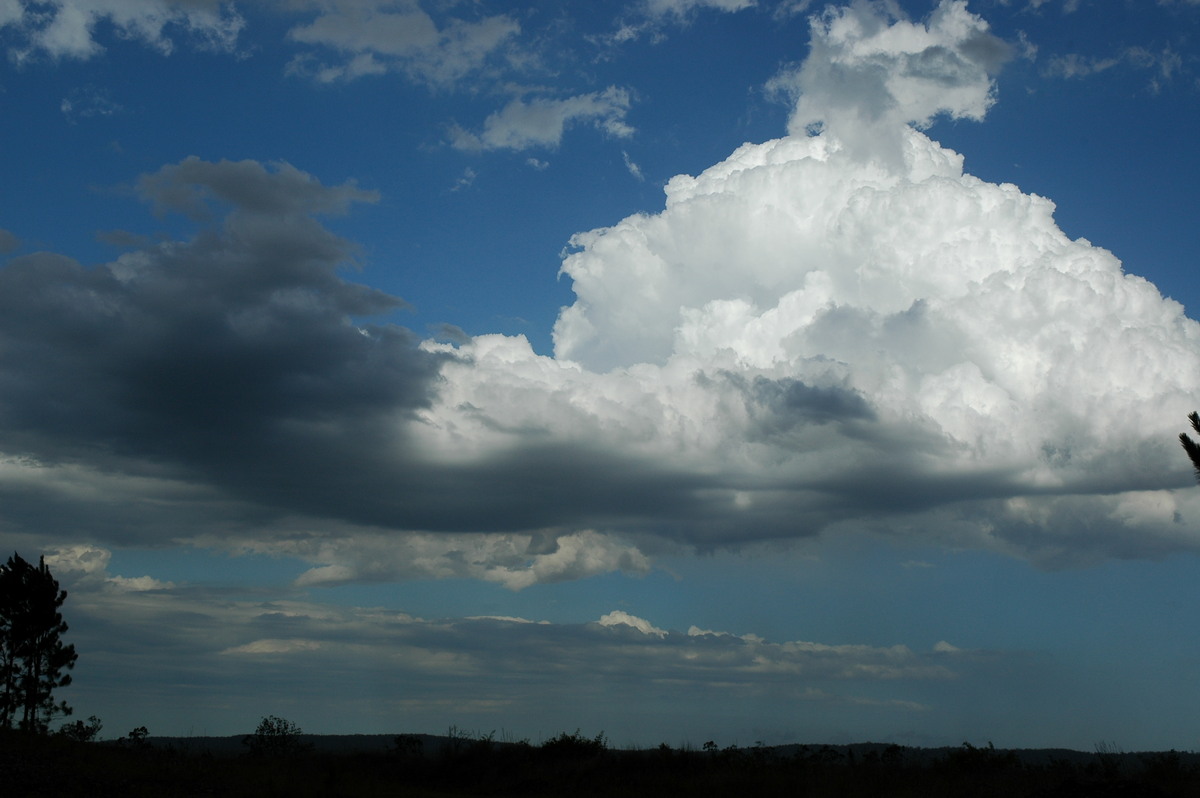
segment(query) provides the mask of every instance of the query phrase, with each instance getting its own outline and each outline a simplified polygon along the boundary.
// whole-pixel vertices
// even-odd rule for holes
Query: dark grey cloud
[[[405,305],[400,299],[345,280],[339,272],[352,257],[353,247],[320,224],[312,214],[344,211],[350,203],[375,198],[350,184],[327,187],[291,166],[205,161],[192,158],[141,179],[138,190],[161,209],[182,211],[197,219],[224,210],[215,224],[202,227],[193,238],[145,245],[103,266],[88,269],[61,254],[37,253],[11,259],[0,273],[0,450],[48,465],[71,463],[217,485],[234,497],[311,496],[330,471],[345,470],[362,461],[359,450],[400,443],[386,432],[430,400],[441,356],[419,351],[415,336],[397,325],[358,323],[354,319],[385,314]]]
[[[343,278],[355,249],[315,218],[377,197],[351,183],[328,187],[292,166],[190,158],[139,179],[136,190],[161,213],[182,213],[199,225],[194,236],[180,241],[120,236],[132,249],[110,263],[88,268],[64,255],[42,252],[12,258],[0,273],[0,454],[22,461],[18,475],[0,479],[0,522],[10,534],[53,528],[61,535],[128,543],[170,539],[259,538],[300,534],[341,537],[353,526],[439,532],[519,532],[561,527],[646,527],[667,516],[679,524],[703,511],[694,494],[709,482],[603,442],[565,441],[531,432],[509,448],[450,464],[432,459],[410,435],[441,386],[440,366],[454,354],[424,350],[411,332],[394,324],[360,322],[403,308],[403,300]]]

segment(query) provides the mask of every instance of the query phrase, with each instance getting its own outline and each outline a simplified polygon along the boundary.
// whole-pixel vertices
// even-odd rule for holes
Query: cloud
[[[282,713],[303,722],[307,713],[352,718],[355,732],[392,730],[401,709],[407,729],[436,728],[449,716],[457,722],[481,723],[501,712],[508,728],[547,729],[546,724],[592,724],[594,712],[616,693],[637,703],[658,701],[665,691],[675,699],[705,697],[705,711],[696,721],[711,724],[745,715],[746,700],[764,700],[786,714],[805,702],[888,705],[887,711],[905,713],[919,705],[920,685],[938,685],[970,675],[983,654],[941,644],[924,652],[906,647],[768,640],[753,634],[682,634],[620,609],[589,623],[550,623],[536,619],[491,617],[425,619],[391,609],[320,604],[297,597],[265,601],[186,582],[143,593],[112,588],[125,578],[110,572],[108,550],[80,547],[57,558],[51,566],[69,595],[72,642],[87,653],[93,666],[77,672],[71,701],[92,707],[110,723],[136,725],[130,711],[203,723],[209,712],[217,712],[223,724],[250,723],[262,713]],[[635,718],[625,718],[623,727],[606,726],[610,733],[640,739],[647,733]],[[663,733],[681,733],[678,712],[660,722]],[[85,567],[70,567],[72,555],[87,559]],[[189,685],[182,707],[177,685]],[[722,726],[722,734],[737,734],[740,726]],[[229,701],[246,708],[230,712]],[[99,667],[117,661],[121,668]]]
[[[646,635],[663,638],[669,635],[667,631],[653,626],[649,621],[622,611],[613,611],[601,617],[598,622],[601,626],[610,627],[621,625],[631,627]]]
[[[950,106],[894,85],[882,104],[897,161],[863,158],[836,127],[742,147],[701,174],[668,181],[664,208],[575,236],[561,266],[577,297],[554,325],[555,356],[537,355],[523,336],[488,335],[424,341],[386,320],[404,301],[345,279],[356,250],[318,221],[378,197],[351,182],[331,186],[290,165],[186,159],[138,179],[136,192],[160,214],[182,214],[195,227],[191,237],[124,236],[132,250],[94,269],[46,251],[9,258],[0,279],[0,529],[30,539],[51,528],[66,542],[125,544],[171,541],[300,557],[310,564],[295,588],[410,578],[474,578],[516,588],[610,572],[647,573],[657,552],[747,546],[763,541],[872,533],[1003,551],[1055,568],[1108,557],[1153,557],[1196,548],[1200,503],[1174,440],[1200,389],[1195,368],[1200,326],[1105,250],[1061,233],[1048,200],[965,174],[961,157],[904,125],[898,95],[913,95],[918,108],[981,109],[991,85],[968,42],[991,41],[976,19],[951,2],[921,27],[861,4],[820,18],[815,59],[843,55],[851,74],[878,55],[885,66],[945,48]],[[528,115],[538,100],[523,100],[485,132],[497,147],[556,140],[569,119],[606,120],[547,101],[542,123]],[[811,94],[829,98],[845,74],[804,65]],[[581,107],[620,109],[629,99],[613,88]]]
[[[267,550],[274,554],[288,554],[319,564],[296,579],[298,587],[330,586],[360,582],[385,582],[406,579],[470,578],[497,583],[515,591],[538,584],[577,580],[618,570],[637,576],[650,571],[650,559],[636,547],[611,536],[588,531],[559,534],[549,531],[529,535],[391,534],[379,530],[372,534],[361,532],[341,539],[292,541],[272,544]]]
[[[232,5],[210,0],[54,0],[40,4],[24,0],[9,0],[0,7],[0,34],[6,34],[11,42],[8,49],[10,58],[20,64],[42,55],[54,59],[68,58],[86,60],[105,51],[95,36],[98,27],[109,24],[121,38],[138,40],[165,55],[171,54],[180,39],[199,49],[233,51],[245,22]]]
[[[693,494],[714,501],[688,538],[738,540],[714,521],[743,517],[742,533],[792,536],[857,527],[917,534],[923,525],[1059,565],[1089,550],[1121,556],[1156,556],[1177,546],[1193,548],[1196,505],[1186,485],[1173,436],[1200,387],[1191,367],[1200,343],[1200,327],[1143,279],[1123,272],[1117,258],[1083,240],[1071,241],[1055,225],[1050,201],[964,175],[960,157],[909,129],[903,174],[855,158],[830,134],[747,145],[698,176],[671,179],[664,210],[576,236],[562,268],[578,297],[555,324],[556,368],[540,372],[583,418],[563,418],[560,429],[592,427],[627,449],[685,464],[713,481]],[[521,429],[521,405],[558,430],[554,412],[526,397],[505,405],[504,427]],[[534,366],[507,364],[513,374]]]
[[[175,583],[159,580],[147,575],[132,578],[108,574],[107,570],[111,559],[111,552],[106,549],[84,544],[75,544],[52,549],[45,557],[46,564],[58,579],[77,585],[85,590],[100,590],[110,595],[174,589]]]
[[[595,41],[610,45],[627,42],[648,34],[658,37],[667,23],[686,24],[702,11],[713,11],[732,13],[756,7],[756,0],[641,0],[632,6],[618,23],[617,30],[607,36],[595,37]]]
[[[330,64],[319,61],[311,53],[298,56],[288,68],[291,73],[311,76],[319,82],[326,83],[396,70],[432,87],[450,87],[467,76],[478,72],[520,32],[519,22],[507,15],[486,16],[473,21],[450,17],[439,24],[415,0],[340,0],[319,6],[320,12],[311,22],[293,27],[287,35],[292,41],[338,51],[346,60]]]
[[[647,16],[656,17],[671,15],[682,17],[699,9],[712,9],[727,12],[735,12],[756,6],[755,0],[644,0],[642,6]]]
[[[0,254],[7,254],[19,248],[21,243],[19,238],[9,230],[0,228]]]
[[[43,252],[12,258],[0,273],[0,346],[6,354],[0,374],[0,450],[8,453],[8,480],[0,489],[25,491],[2,511],[13,528],[36,528],[37,505],[50,501],[53,513],[90,512],[101,528],[109,506],[116,524],[123,516],[117,496],[142,496],[128,514],[157,515],[147,500],[153,495],[179,510],[194,501],[217,501],[210,509],[222,516],[243,501],[274,504],[299,491],[329,500],[371,465],[356,454],[363,440],[394,441],[397,422],[428,400],[439,357],[419,350],[410,332],[390,324],[365,324],[351,320],[389,313],[403,306],[402,300],[344,280],[338,271],[352,262],[353,247],[324,228],[313,215],[343,212],[353,202],[373,201],[376,195],[352,184],[326,186],[287,164],[267,166],[253,162],[207,162],[191,158],[140,178],[137,191],[162,212],[181,212],[196,220],[212,219],[190,240],[156,240],[97,268],[85,268],[65,256]]]
[[[1168,47],[1158,53],[1143,47],[1126,47],[1116,55],[1107,57],[1085,56],[1074,52],[1051,58],[1043,70],[1045,75],[1069,79],[1089,77],[1122,66],[1134,69],[1153,71],[1150,85],[1151,91],[1159,91],[1163,82],[1169,81],[1183,69],[1183,61],[1180,55]]]
[[[624,138],[631,136],[634,130],[624,120],[632,102],[629,91],[615,86],[604,90],[562,99],[536,97],[528,101],[519,97],[512,100],[502,109],[488,116],[480,133],[476,134],[457,127],[451,131],[451,142],[454,147],[464,150],[484,150],[507,149],[519,151],[536,147],[553,148],[559,145],[567,127],[580,122],[589,122],[613,137]]]
[[[622,155],[626,168],[633,177],[640,181],[644,181],[644,176],[642,171],[638,164],[634,162],[626,151],[622,151]]]
[[[110,116],[122,110],[122,106],[111,99],[106,91],[90,86],[73,89],[60,103],[60,110],[71,124],[75,124],[78,120],[101,116]]]
[[[860,157],[875,156],[892,163],[898,162],[899,132],[910,123],[926,128],[938,114],[981,120],[995,98],[992,76],[1010,56],[1010,47],[989,32],[987,22],[967,11],[965,0],[942,0],[924,24],[904,20],[895,4],[859,0],[846,7],[829,7],[813,20],[810,54],[799,67],[786,70],[773,79],[768,88],[792,97],[795,103],[788,129],[794,136],[825,128]]]

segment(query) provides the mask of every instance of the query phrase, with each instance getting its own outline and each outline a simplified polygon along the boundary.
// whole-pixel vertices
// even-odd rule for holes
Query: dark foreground
[[[565,733],[538,746],[464,737],[436,738],[419,735],[360,739],[364,744],[319,744],[324,739],[305,736],[242,745],[240,738],[207,747],[198,739],[183,741],[141,740],[98,743],[0,733],[0,793],[6,796],[380,796],[787,796],[795,798],[912,796],[922,798],[988,796],[1011,798],[1144,798],[1200,796],[1200,757],[1175,752],[1139,754],[1032,751],[1015,752],[969,746],[936,750],[879,745],[720,749],[708,743],[703,750],[659,749],[631,751],[609,749],[604,739]]]

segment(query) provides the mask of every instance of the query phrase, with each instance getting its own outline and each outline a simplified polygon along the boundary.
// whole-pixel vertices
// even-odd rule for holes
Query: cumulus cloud
[[[624,121],[632,101],[628,90],[610,86],[606,90],[560,99],[537,97],[527,101],[519,97],[512,100],[502,109],[488,116],[481,132],[476,134],[456,126],[451,132],[451,142],[457,149],[470,150],[510,149],[519,151],[535,147],[555,148],[560,144],[566,128],[575,124],[589,122],[609,135],[620,138],[631,136],[634,129]]]
[[[777,74],[768,87],[796,99],[788,130],[795,136],[826,128],[860,157],[875,156],[894,162],[899,158],[895,149],[898,135],[909,123],[926,128],[938,114],[980,120],[994,101],[994,81],[990,78],[1009,57],[1010,47],[989,32],[987,22],[967,10],[965,0],[942,0],[925,23],[903,20],[896,5],[861,0],[845,7],[829,7],[812,21],[811,53],[799,67]]]
[[[156,579],[148,575],[131,578],[107,573],[112,554],[109,550],[86,544],[74,544],[52,549],[45,557],[46,566],[62,581],[68,581],[74,586],[82,587],[85,591],[98,589],[109,594],[167,590],[175,587],[174,583]]]
[[[663,638],[669,635],[667,631],[656,627],[646,620],[623,611],[618,610],[609,613],[601,617],[598,622],[601,626],[610,627],[621,625],[633,628],[645,635]]]
[[[480,69],[520,32],[520,24],[510,16],[498,15],[469,20],[451,17],[438,23],[414,0],[339,0],[320,4],[318,15],[308,23],[293,27],[287,36],[293,41],[335,51],[343,55],[341,60],[329,64],[310,53],[299,55],[288,68],[291,72],[310,76],[323,83],[345,80],[397,70],[420,82],[436,87],[448,87]]]
[[[15,62],[21,63],[40,56],[86,60],[105,50],[94,34],[101,25],[109,25],[123,38],[138,40],[165,55],[173,51],[178,40],[202,49],[232,51],[245,22],[232,5],[215,0],[52,0],[46,3],[27,0],[8,0],[0,6],[0,34],[9,39],[8,54]]]
[[[290,554],[311,563],[295,588],[414,577],[468,577],[518,588],[612,571],[645,574],[656,551],[747,545],[755,541],[870,532],[1013,552],[1052,568],[1098,557],[1149,557],[1196,548],[1200,504],[1174,443],[1199,390],[1200,326],[1105,250],[1061,233],[1051,201],[969,176],[960,157],[907,125],[939,110],[982,115],[991,92],[986,66],[999,51],[977,19],[948,2],[923,26],[884,15],[867,3],[818,17],[812,59],[838,61],[841,72],[807,63],[797,71],[811,96],[829,98],[848,75],[866,74],[880,91],[857,95],[868,117],[888,120],[894,158],[868,157],[845,141],[838,102],[821,133],[746,145],[699,175],[669,180],[664,208],[575,236],[561,267],[577,296],[554,325],[555,356],[538,356],[523,337],[488,335],[424,341],[394,324],[363,322],[401,308],[402,300],[345,280],[355,249],[317,219],[377,198],[352,182],[329,186],[288,164],[186,160],[140,178],[136,190],[159,214],[183,214],[197,227],[192,238],[126,238],[133,250],[94,269],[52,252],[10,257],[0,277],[0,525],[13,536],[52,528],[70,540],[136,542],[165,537],[227,548]],[[534,102],[495,127],[495,147],[554,140],[570,115],[553,106],[541,128],[522,116]],[[940,74],[950,100],[937,99],[927,83]]]
[[[0,228],[0,254],[7,254],[19,248],[21,242],[17,236],[7,229]]]
[[[975,527],[978,541],[1004,540],[1049,559],[1088,543],[1121,554],[1183,544],[1195,506],[1189,494],[1167,491],[1186,482],[1170,434],[1200,388],[1192,369],[1200,328],[1144,280],[1123,272],[1117,258],[1083,240],[1071,241],[1054,225],[1052,202],[963,174],[961,158],[911,129],[903,140],[905,173],[856,158],[831,134],[747,145],[697,177],[678,176],[668,184],[665,210],[576,236],[562,272],[573,280],[577,301],[560,315],[555,330],[559,390],[576,397],[575,384],[596,383],[572,403],[598,417],[610,440],[625,433],[624,444],[711,469],[727,498],[728,520],[741,511],[751,527],[795,534],[857,522],[882,528]],[[1153,490],[1165,506],[1132,512],[1155,529],[1153,539],[1116,517],[1132,491]],[[1066,532],[1079,529],[1078,511],[1096,522],[1085,535]],[[1040,535],[1064,535],[1045,550]]]

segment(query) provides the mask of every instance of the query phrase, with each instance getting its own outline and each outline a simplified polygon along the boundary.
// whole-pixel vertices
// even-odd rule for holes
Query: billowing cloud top
[[[860,0],[844,8],[830,7],[813,19],[811,52],[799,69],[786,71],[772,81],[773,88],[794,94],[797,103],[788,125],[793,136],[831,128],[848,148],[860,156],[875,154],[894,161],[899,154],[891,149],[900,130],[910,123],[925,128],[937,114],[981,120],[994,100],[994,84],[991,77],[1009,56],[1009,46],[989,32],[985,20],[967,11],[965,0],[943,0],[925,23],[907,21],[887,5]]]

